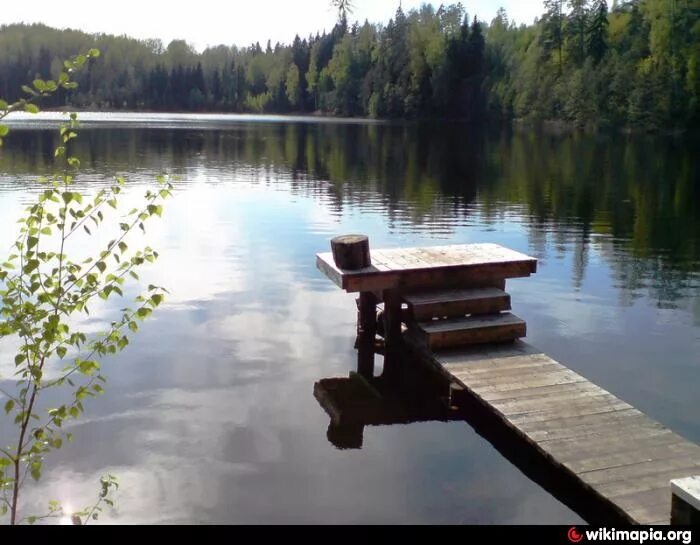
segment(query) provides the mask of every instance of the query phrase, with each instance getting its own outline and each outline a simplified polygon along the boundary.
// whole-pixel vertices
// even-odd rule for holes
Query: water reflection
[[[310,393],[319,377],[345,376],[354,365],[354,299],[334,288],[314,267],[314,253],[327,250],[330,237],[343,232],[366,232],[375,247],[494,241],[540,258],[538,275],[508,283],[518,315],[527,320],[532,344],[689,438],[700,442],[700,427],[695,414],[700,386],[697,355],[700,351],[700,184],[690,144],[633,138],[549,137],[524,134],[483,134],[462,126],[238,122],[227,125],[181,124],[175,129],[99,125],[83,132],[76,145],[84,167],[79,183],[90,192],[119,172],[129,178],[129,195],[139,195],[153,175],[167,170],[181,177],[162,223],[154,223],[145,242],[160,252],[162,258],[142,275],[143,282],[166,285],[173,295],[123,354],[107,363],[107,396],[88,406],[88,418],[75,426],[76,441],[51,460],[41,489],[33,489],[30,502],[44,504],[47,497],[80,504],[93,495],[98,476],[108,470],[119,475],[124,486],[113,522],[303,522],[476,523],[579,522],[576,515],[496,453],[491,444],[462,422],[442,421],[363,429],[362,449],[336,450],[324,437],[329,421]],[[11,245],[13,219],[37,188],[36,177],[50,170],[55,135],[47,130],[16,129],[0,152],[0,249]],[[0,362],[12,361],[13,347],[0,343]],[[0,367],[0,381],[8,380],[7,370]]]
[[[589,524],[610,525],[625,524],[625,520],[617,515],[598,498],[570,475],[553,467],[550,460],[538,454],[527,441],[518,436],[497,417],[474,398],[467,395],[456,396],[449,393],[449,384],[417,362],[405,369],[398,382],[381,377],[366,379],[352,372],[348,378],[327,378],[319,380],[314,386],[314,396],[331,419],[326,434],[329,442],[339,449],[362,449],[365,426],[387,426],[413,424],[420,422],[465,422],[497,449],[499,453],[534,481],[585,518]]]

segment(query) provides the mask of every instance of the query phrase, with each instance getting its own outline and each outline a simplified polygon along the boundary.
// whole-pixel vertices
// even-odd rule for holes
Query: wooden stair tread
[[[510,295],[501,289],[493,287],[486,288],[454,289],[411,293],[403,296],[403,301],[409,306],[409,311],[417,321],[428,320],[433,317],[444,318],[457,317],[469,314],[491,314],[511,309]]]
[[[453,289],[410,293],[403,296],[404,301],[409,304],[421,304],[462,300],[469,300],[496,297],[507,295],[506,291],[496,288],[488,288]]]
[[[510,312],[503,312],[505,313],[465,317],[455,318],[443,320],[436,320],[425,322],[418,322],[417,325],[422,329],[428,333],[449,332],[447,331],[479,329],[487,327],[493,327],[501,325],[525,324],[525,321]]]
[[[482,315],[424,322],[410,322],[409,327],[409,334],[431,349],[463,346],[474,344],[511,341],[526,336],[526,322],[510,312],[490,315]]]

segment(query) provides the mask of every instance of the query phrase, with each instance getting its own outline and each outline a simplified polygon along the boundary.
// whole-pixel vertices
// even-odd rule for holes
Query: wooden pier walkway
[[[373,376],[375,351],[385,354],[383,377],[397,377],[408,360],[421,362],[444,379],[447,406],[459,405],[462,399],[477,403],[496,418],[499,423],[550,464],[552,471],[562,473],[584,493],[592,495],[620,520],[636,524],[668,524],[671,519],[671,480],[700,475],[700,446],[686,440],[617,397],[519,339],[526,336],[526,322],[511,313],[511,298],[505,291],[505,279],[528,276],[536,271],[536,259],[493,244],[481,244],[371,251],[371,265],[366,255],[360,268],[339,268],[331,254],[318,254],[317,265],[336,285],[349,292],[358,292],[358,372],[370,380]],[[674,507],[682,495],[683,521],[697,521],[697,499],[688,490],[697,490],[697,481],[684,480],[673,485],[691,482],[673,501]],[[687,495],[694,499],[696,508],[688,507]]]
[[[622,400],[522,341],[508,345],[451,349],[428,353],[420,347],[415,347],[425,361],[435,366],[457,389],[453,403],[459,403],[458,395],[471,396],[493,413],[500,421],[551,462],[553,469],[568,473],[619,515],[621,520],[636,524],[669,524],[671,509],[670,480],[700,473],[700,447],[671,431]]]

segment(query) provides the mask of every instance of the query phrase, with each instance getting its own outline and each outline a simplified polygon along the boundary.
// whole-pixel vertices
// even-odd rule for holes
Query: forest
[[[611,6],[604,0],[543,0],[543,13],[530,25],[515,25],[502,8],[489,23],[467,13],[461,4],[422,7],[405,13],[400,6],[387,25],[348,22],[352,14],[342,10],[331,32],[295,38],[292,44],[255,43],[247,47],[221,45],[199,52],[183,40],[174,40],[166,46],[158,39],[147,40],[22,24],[0,26],[0,96],[11,101],[22,95],[22,85],[37,78],[48,80],[61,72],[64,58],[97,47],[103,55],[78,77],[79,89],[54,95],[43,107],[56,108],[67,106],[84,109],[207,112],[307,113],[384,118],[443,118],[532,122],[558,121],[580,127],[624,127],[650,130],[697,127],[700,86],[700,0],[614,0]]]

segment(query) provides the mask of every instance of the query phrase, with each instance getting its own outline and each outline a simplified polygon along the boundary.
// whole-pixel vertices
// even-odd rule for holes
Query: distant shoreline
[[[188,123],[214,121],[238,121],[302,123],[377,124],[388,124],[397,125],[419,123],[428,123],[463,124],[486,129],[497,128],[519,131],[540,131],[547,134],[564,136],[574,134],[606,134],[615,133],[629,135],[660,135],[678,137],[696,133],[693,129],[684,128],[666,129],[660,128],[648,129],[612,126],[599,126],[592,122],[581,126],[566,120],[551,119],[534,121],[520,118],[505,120],[488,119],[481,121],[456,118],[388,118],[350,117],[321,112],[292,113],[211,112],[136,110],[103,110],[80,108],[63,108],[45,108],[37,114],[18,112],[3,120],[3,124],[20,127],[30,124],[33,120],[50,124],[59,123],[65,120],[57,114],[79,113],[79,121],[85,124],[115,123],[124,124],[137,123],[139,116],[176,124],[181,120]],[[107,117],[103,119],[90,118],[91,115]],[[138,119],[125,119],[132,116]]]

